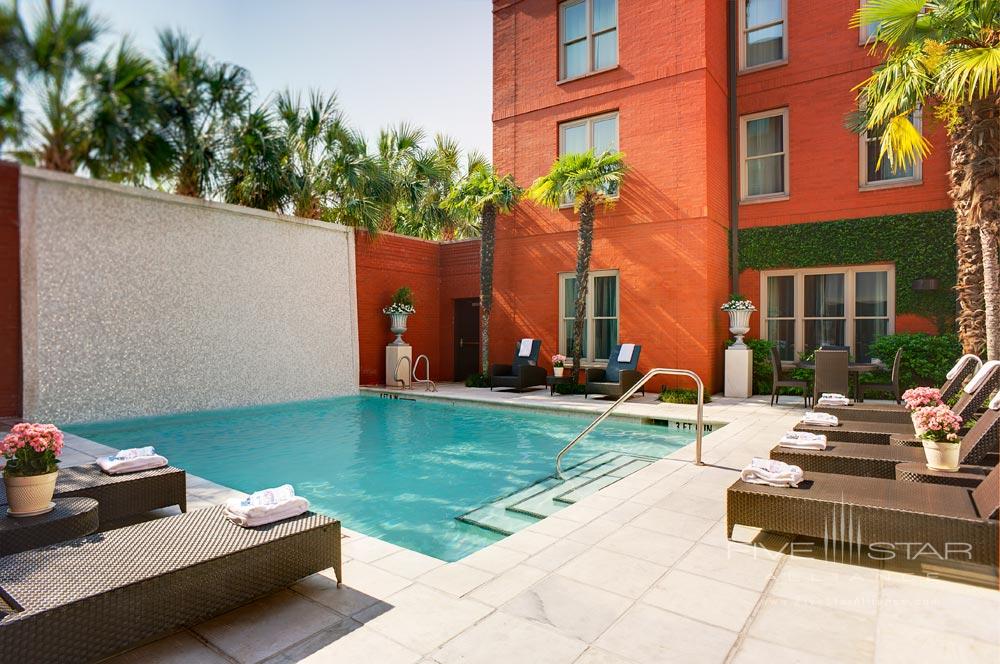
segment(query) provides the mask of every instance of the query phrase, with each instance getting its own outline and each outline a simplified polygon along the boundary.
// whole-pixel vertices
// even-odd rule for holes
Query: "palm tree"
[[[596,207],[598,203],[612,204],[627,170],[623,152],[606,152],[596,157],[592,150],[585,153],[573,153],[564,155],[555,161],[549,172],[536,180],[525,193],[529,199],[550,208],[557,209],[571,200],[579,217],[576,273],[577,285],[574,325],[571,351],[574,369],[579,372],[582,353],[582,341],[586,316],[586,306]]]
[[[288,178],[283,166],[287,152],[285,140],[272,111],[268,105],[262,105],[248,114],[241,125],[230,135],[230,151],[227,157],[221,192],[223,200],[229,203],[276,212],[282,212],[288,199]]]
[[[23,31],[16,4],[8,2],[0,6],[0,155],[6,143],[14,143],[21,139],[23,120],[20,104],[21,92],[18,76],[23,59],[23,42],[21,38]]]
[[[498,176],[490,164],[483,161],[474,163],[468,170],[467,175],[455,184],[442,204],[453,216],[469,219],[478,219],[481,240],[480,249],[480,313],[481,317],[480,336],[481,372],[485,375],[489,369],[489,326],[493,295],[493,274],[496,218],[498,214],[508,214],[513,211],[522,193],[511,175]]]
[[[203,198],[212,192],[224,168],[224,157],[229,152],[227,142],[250,112],[250,100],[253,90],[251,78],[246,69],[227,63],[216,63],[199,52],[198,44],[179,32],[166,30],[159,33],[160,57],[156,99],[162,115],[162,132],[175,156],[170,172],[174,185],[174,193]]]
[[[21,46],[24,50],[25,75],[31,81],[37,81],[41,91],[39,101],[42,114],[32,123],[33,147],[16,154],[23,160],[49,169],[73,173],[79,168],[87,153],[89,134],[85,122],[85,98],[79,88],[80,75],[93,63],[92,51],[95,43],[105,30],[104,23],[93,15],[86,6],[66,0],[58,10],[55,0],[47,0],[41,13],[30,27],[19,22]]]
[[[852,18],[852,26],[877,24],[873,48],[883,51],[884,60],[858,88],[860,108],[855,128],[881,135],[880,158],[888,158],[894,167],[905,167],[927,154],[931,147],[910,120],[914,111],[933,104],[937,116],[943,120],[951,138],[951,195],[957,218],[959,330],[966,352],[985,352],[990,359],[1000,358],[1000,181],[1000,0],[870,0]]]

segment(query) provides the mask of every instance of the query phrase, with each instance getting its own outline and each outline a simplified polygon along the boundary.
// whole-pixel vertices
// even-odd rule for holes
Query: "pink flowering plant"
[[[918,437],[929,441],[959,443],[958,433],[962,424],[962,418],[956,414],[946,405],[938,405],[919,408],[912,413],[912,418]]]
[[[923,407],[939,406],[943,404],[942,395],[939,389],[931,387],[917,387],[905,391],[902,395],[902,400],[906,408],[911,412]]]
[[[63,434],[54,424],[20,423],[13,426],[9,434],[0,441],[0,453],[7,461],[4,471],[4,475],[17,476],[34,476],[55,472],[59,462],[57,458],[63,450]]]
[[[565,355],[560,354],[556,354],[551,357],[553,367],[564,367],[567,359]]]

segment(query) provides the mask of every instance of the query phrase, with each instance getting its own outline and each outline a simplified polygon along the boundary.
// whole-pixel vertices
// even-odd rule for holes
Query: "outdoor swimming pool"
[[[246,492],[289,482],[311,502],[314,510],[339,518],[345,527],[448,561],[455,561],[503,537],[498,534],[459,521],[455,518],[499,497],[508,495],[552,474],[555,454],[591,420],[587,417],[426,401],[397,400],[366,395],[252,408],[205,412],[64,427],[71,433],[118,448],[152,445],[173,464],[203,478]],[[611,419],[604,423],[565,457],[565,467],[612,450],[660,458],[693,441],[694,431]]]

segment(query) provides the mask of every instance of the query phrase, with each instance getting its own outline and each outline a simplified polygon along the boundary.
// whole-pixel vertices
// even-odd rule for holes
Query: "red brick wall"
[[[18,416],[21,412],[21,342],[19,228],[18,222],[19,170],[17,165],[0,161],[0,416]]]
[[[374,238],[359,232],[356,236],[356,272],[358,311],[360,384],[385,384],[384,347],[395,338],[388,328],[388,319],[381,311],[398,287],[409,286],[413,291],[417,313],[409,318],[407,332],[403,338],[412,345],[414,358],[421,354],[427,354],[431,363],[431,379],[436,380],[451,380],[453,376],[453,299],[478,296],[478,240],[443,244],[390,234],[381,234]]]

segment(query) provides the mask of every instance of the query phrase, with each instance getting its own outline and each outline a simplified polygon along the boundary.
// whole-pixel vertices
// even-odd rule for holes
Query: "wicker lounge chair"
[[[182,512],[186,512],[186,474],[184,470],[170,466],[120,475],[105,474],[96,463],[60,468],[55,489],[56,497],[87,497],[98,501],[101,530],[121,519],[157,509],[177,505]],[[6,504],[5,488],[0,482],[0,504]]]
[[[785,377],[785,373],[777,347],[772,346],[770,350],[770,357],[772,368],[772,392],[770,406],[778,405],[780,400],[779,388],[784,387],[791,387],[801,389],[803,395],[805,408],[808,408],[810,396],[810,382],[807,380],[800,380]]]
[[[796,488],[751,484],[738,479],[727,491],[727,536],[731,537],[736,524],[769,531],[837,541],[852,546],[879,544],[886,547],[905,542],[906,548],[893,550],[896,555],[917,551],[929,554],[929,547],[952,560],[996,565],[998,557],[998,513],[1000,509],[1000,469],[994,468],[976,489],[896,480],[806,472],[802,483]]]
[[[832,414],[841,419],[872,422],[905,423],[910,422],[910,412],[905,406],[898,404],[881,404],[853,403],[847,406],[829,406],[817,405],[815,410]],[[978,357],[971,355],[963,355],[949,372],[946,381],[941,387],[942,399],[946,402],[954,398],[982,364]]]
[[[497,387],[511,388],[518,391],[535,386],[546,386],[547,371],[537,365],[540,351],[541,340],[533,339],[529,356],[519,356],[520,343],[515,344],[514,356],[511,364],[493,364],[490,371],[490,389]]]
[[[331,566],[341,581],[340,522],[312,513],[257,528],[242,528],[228,521],[219,507],[158,519],[0,558],[0,662],[79,663],[102,659],[132,646],[233,609]]]
[[[912,423],[861,422],[842,419],[836,427],[824,427],[800,423],[794,427],[796,431],[806,431],[825,434],[829,440],[888,445],[920,446],[922,442],[916,438]],[[973,419],[978,412],[1000,388],[1000,361],[990,361],[985,364],[967,385],[962,388],[962,395],[951,409],[965,420]],[[979,385],[973,386],[977,381]]]
[[[598,394],[619,397],[638,382],[643,376],[637,369],[642,346],[635,344],[630,361],[621,363],[618,358],[622,347],[619,343],[612,348],[607,366],[603,368],[588,368],[586,372],[585,399],[591,394]],[[644,387],[641,394],[645,395]]]
[[[770,451],[770,457],[800,467],[804,470],[824,473],[854,475],[890,479],[895,478],[895,466],[900,463],[926,461],[922,447],[900,446],[833,441],[825,450],[807,450],[776,446]],[[986,413],[979,418],[975,425],[962,439],[960,446],[960,463],[978,465],[989,463],[988,456],[997,454],[1000,441],[1000,397],[992,401]]]

